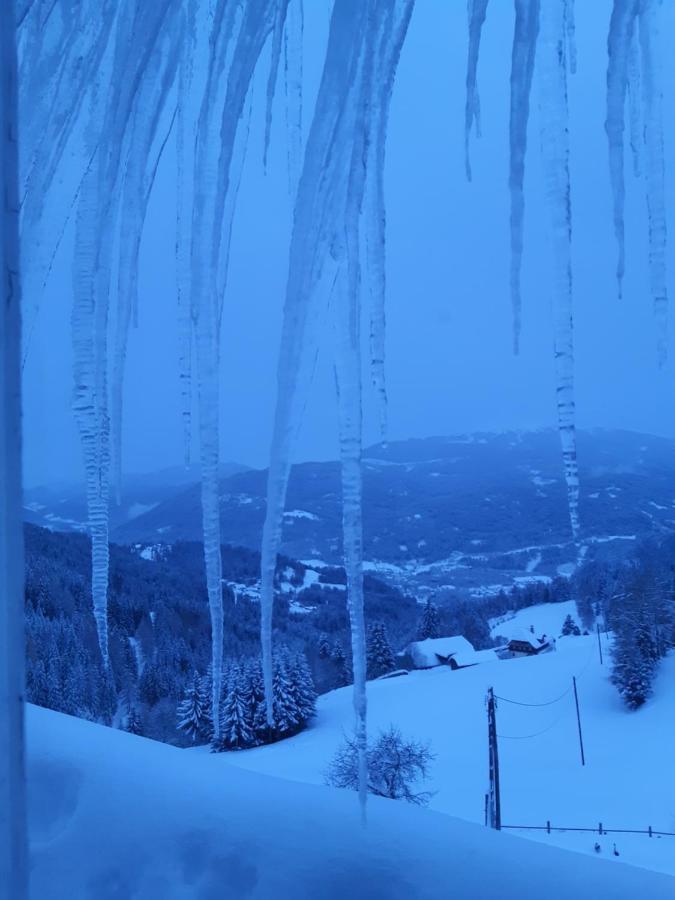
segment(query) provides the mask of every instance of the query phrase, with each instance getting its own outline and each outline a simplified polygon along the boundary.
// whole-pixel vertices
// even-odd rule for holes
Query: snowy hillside
[[[295,784],[248,772],[229,764],[234,758],[184,751],[35,707],[28,707],[28,757],[32,900],[216,900],[278,900],[285,897],[301,900],[434,900],[447,897],[449,885],[455,898],[519,900],[532,894],[533,885],[555,885],[555,898],[631,900],[641,894],[653,900],[672,898],[675,883],[667,876],[571,855],[435,813],[384,800],[371,801],[367,829],[362,831],[355,796],[326,788]]]
[[[499,700],[497,714],[502,786],[502,820],[505,824],[572,827],[646,829],[675,832],[675,655],[663,661],[653,698],[638,712],[627,712],[610,680],[605,636],[605,665],[599,663],[597,636],[557,638],[557,651],[536,657],[497,661],[457,671],[443,667],[369,684],[369,720],[371,732],[395,722],[404,735],[431,742],[436,758],[432,768],[432,809],[474,822],[483,822],[487,772],[486,687],[493,686],[497,696],[529,704],[553,703],[545,706],[521,706]],[[352,722],[351,692],[342,688],[320,698],[316,724],[303,734],[279,744],[229,755],[228,761],[247,769],[320,785],[326,766]],[[601,844],[601,856],[615,862],[612,845],[616,842],[621,860],[675,875],[675,837],[650,838],[646,835],[594,835],[590,833],[519,831],[515,834],[591,854],[596,840]],[[564,617],[575,609],[572,602],[524,609],[509,621],[494,625],[494,632],[504,635],[533,626],[538,633],[559,635]],[[587,766],[581,766],[571,678],[577,676]]]

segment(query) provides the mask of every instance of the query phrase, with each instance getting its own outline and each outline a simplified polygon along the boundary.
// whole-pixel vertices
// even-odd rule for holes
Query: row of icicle
[[[236,198],[248,143],[252,81],[266,43],[272,44],[266,94],[264,162],[266,166],[277,80],[283,69],[288,137],[289,181],[294,210],[261,558],[261,640],[269,720],[273,721],[271,674],[274,580],[293,448],[319,343],[320,326],[329,316],[333,329],[343,491],[343,540],[354,666],[354,700],[361,765],[361,797],[365,801],[366,696],[363,601],[361,452],[362,434],[361,319],[368,308],[370,371],[378,406],[382,439],[386,438],[384,161],[390,98],[414,0],[334,0],[322,77],[303,158],[302,77],[303,10],[301,0],[60,0],[24,0],[18,3],[21,101],[24,111],[22,143],[22,233],[30,254],[24,273],[26,353],[34,329],[40,297],[70,219],[74,220],[76,235],[73,275],[74,406],[83,446],[92,550],[92,598],[102,655],[107,662],[108,518],[110,486],[120,496],[122,465],[122,407],[127,338],[138,315],[138,268],[141,238],[156,171],[167,141],[176,141],[176,259],[179,332],[179,379],[186,462],[190,457],[193,368],[196,374],[206,580],[212,627],[214,706],[219,705],[223,638],[219,492],[219,390],[220,338]],[[552,291],[558,416],[573,537],[579,540],[578,487],[574,414],[571,224],[567,78],[576,68],[573,0],[516,0],[511,74],[509,191],[511,200],[511,295],[516,353],[520,342],[525,163],[531,90],[537,61],[542,156],[553,249]],[[615,0],[608,34],[607,121],[620,291],[624,267],[624,137],[626,104],[635,174],[644,172],[649,216],[650,285],[659,326],[658,355],[662,363],[666,353],[665,201],[661,92],[654,49],[658,0]],[[481,133],[477,77],[481,36],[489,0],[470,0],[465,119],[466,174],[471,179],[470,133]]]

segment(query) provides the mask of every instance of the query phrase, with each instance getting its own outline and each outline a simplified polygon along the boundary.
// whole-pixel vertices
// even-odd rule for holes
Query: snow
[[[483,821],[487,768],[485,697],[487,686],[494,686],[495,695],[528,703],[542,703],[562,697],[547,707],[520,707],[498,700],[497,716],[502,783],[502,812],[504,824],[566,826],[647,829],[675,832],[675,772],[671,764],[675,753],[675,691],[675,654],[664,660],[657,679],[654,698],[638,712],[627,712],[609,678],[609,667],[599,663],[596,636],[557,638],[557,652],[483,664],[457,671],[444,667],[412,672],[406,677],[368,683],[370,733],[394,723],[404,734],[430,743],[435,756],[429,787],[434,792],[431,809],[478,823]],[[341,689],[319,698],[317,721],[308,731],[282,743],[232,755],[232,762],[247,769],[320,785],[327,764],[352,724],[349,690]],[[675,837],[650,838],[645,835],[595,835],[588,832],[515,832],[531,839],[593,855],[595,840],[601,843],[603,859],[611,859],[612,843],[616,842],[622,861],[675,875]],[[493,629],[497,634],[533,624],[536,631],[558,636],[565,616],[575,606],[564,602],[526,609]],[[587,766],[581,768],[571,678],[577,676]],[[585,860],[578,856],[569,864],[576,870]],[[597,896],[614,897],[608,885]],[[544,731],[531,739],[512,739]],[[607,664],[607,642],[602,636]]]
[[[318,521],[319,517],[312,513],[302,510],[292,510],[284,512],[284,519],[294,520],[301,519],[305,519],[313,521]]]
[[[672,897],[673,879],[615,862],[577,856],[427,810],[372,797],[367,828],[361,828],[354,794],[321,786],[293,783],[245,770],[233,764],[251,754],[213,754],[175,748],[36,707],[27,710],[32,899],[37,900],[84,900],[127,897],[190,900],[213,898],[276,900],[281,897],[367,900],[437,900],[451,884],[453,897],[513,900],[532,895],[533,884],[555,885],[555,898],[631,900],[640,895],[660,900]],[[375,696],[395,696],[430,673],[376,683]],[[300,745],[302,736],[287,744]]]
[[[544,604],[523,609],[514,614],[490,620],[491,634],[493,639],[499,637],[509,640],[513,638],[519,638],[524,633],[530,637],[545,635],[556,638],[561,634],[562,625],[567,615],[571,615],[573,620],[579,624],[575,601],[567,601],[562,603],[552,604]],[[529,630],[534,627],[534,634]]]
[[[439,665],[438,655],[447,656],[451,654],[460,654],[469,655],[475,652],[470,642],[462,636],[451,636],[417,641],[410,644],[408,650],[415,664],[418,668],[437,666]]]

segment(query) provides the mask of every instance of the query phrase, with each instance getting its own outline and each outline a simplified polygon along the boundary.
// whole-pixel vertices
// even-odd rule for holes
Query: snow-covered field
[[[579,827],[633,829],[675,830],[675,655],[663,661],[655,686],[655,696],[638,712],[627,712],[609,679],[609,650],[604,635],[604,666],[599,663],[597,636],[557,638],[557,651],[536,657],[491,662],[454,672],[444,667],[369,684],[369,718],[372,731],[395,722],[406,735],[431,742],[436,758],[433,768],[431,809],[477,823],[483,821],[487,773],[486,688],[492,685],[498,697],[535,704],[561,699],[546,706],[521,706],[499,700],[497,710],[502,787],[502,819],[505,824]],[[343,688],[320,698],[316,722],[308,731],[278,744],[220,757],[217,761],[301,782],[322,784],[327,763],[352,723],[351,691]],[[514,833],[550,844],[593,854],[596,840],[601,844],[600,856],[615,865],[614,842],[623,861],[675,875],[675,838],[620,834],[601,836],[588,833],[519,831]],[[558,636],[566,614],[574,611],[574,604],[552,604],[524,610],[494,626],[494,633],[505,635],[534,626],[536,632]],[[571,676],[577,676],[586,760],[582,768]]]
[[[32,706],[27,716],[32,900],[280,900],[441,900],[449,895],[460,900],[511,900],[545,896],[555,900],[631,900],[639,896],[662,900],[673,897],[675,882],[667,876],[546,847],[433,812],[373,798],[369,805],[367,828],[362,827],[354,794],[267,777],[232,765],[235,756],[184,751]],[[387,692],[384,681],[373,692],[375,711]],[[422,682],[418,677],[397,680],[407,690]],[[285,751],[294,746],[309,764],[300,742],[289,743]],[[314,737],[326,725],[325,709]],[[442,683],[433,673],[427,683]]]

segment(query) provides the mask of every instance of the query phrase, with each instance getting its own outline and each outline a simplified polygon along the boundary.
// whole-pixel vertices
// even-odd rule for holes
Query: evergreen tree
[[[275,661],[273,684],[273,706],[276,736],[286,736],[294,733],[298,730],[300,723],[300,718],[292,681],[286,662],[285,655],[282,651]]]
[[[427,599],[419,622],[417,638],[419,640],[434,639],[440,637],[440,620],[438,608],[432,603],[430,599]]]
[[[580,630],[578,626],[570,614],[568,614],[565,619],[562,628],[561,636],[578,636],[581,634]]]
[[[177,728],[186,734],[193,744],[200,740],[207,739],[210,729],[210,724],[207,710],[204,704],[204,697],[203,680],[196,671],[177,709]]]
[[[634,580],[621,599],[621,607],[612,612],[612,622],[614,633],[612,652],[613,662],[612,679],[627,706],[632,709],[636,709],[643,705],[652,693],[652,685],[658,654],[654,640],[653,621],[653,611],[638,584]]]
[[[351,684],[351,678],[348,665],[347,658],[341,643],[336,640],[332,652],[332,660],[335,670],[335,687],[343,687]]]
[[[369,628],[367,642],[367,678],[372,679],[395,670],[395,660],[387,636],[385,627],[383,623],[375,623]]]
[[[141,720],[137,708],[133,705],[128,707],[125,725],[125,730],[129,733],[136,735],[142,735],[143,733]]]
[[[254,742],[254,736],[251,705],[247,700],[247,693],[244,679],[240,670],[236,667],[232,667],[229,674],[226,696],[221,708],[220,727],[221,735],[218,745],[212,745],[214,750],[235,750],[253,746]]]
[[[289,673],[291,680],[294,699],[297,705],[298,717],[302,725],[306,724],[316,713],[316,693],[311,673],[306,658],[303,653],[297,653],[294,658],[289,668]]]
[[[330,658],[331,654],[331,649],[329,641],[327,636],[325,633],[320,636],[318,647],[318,654],[320,659],[326,659]]]

